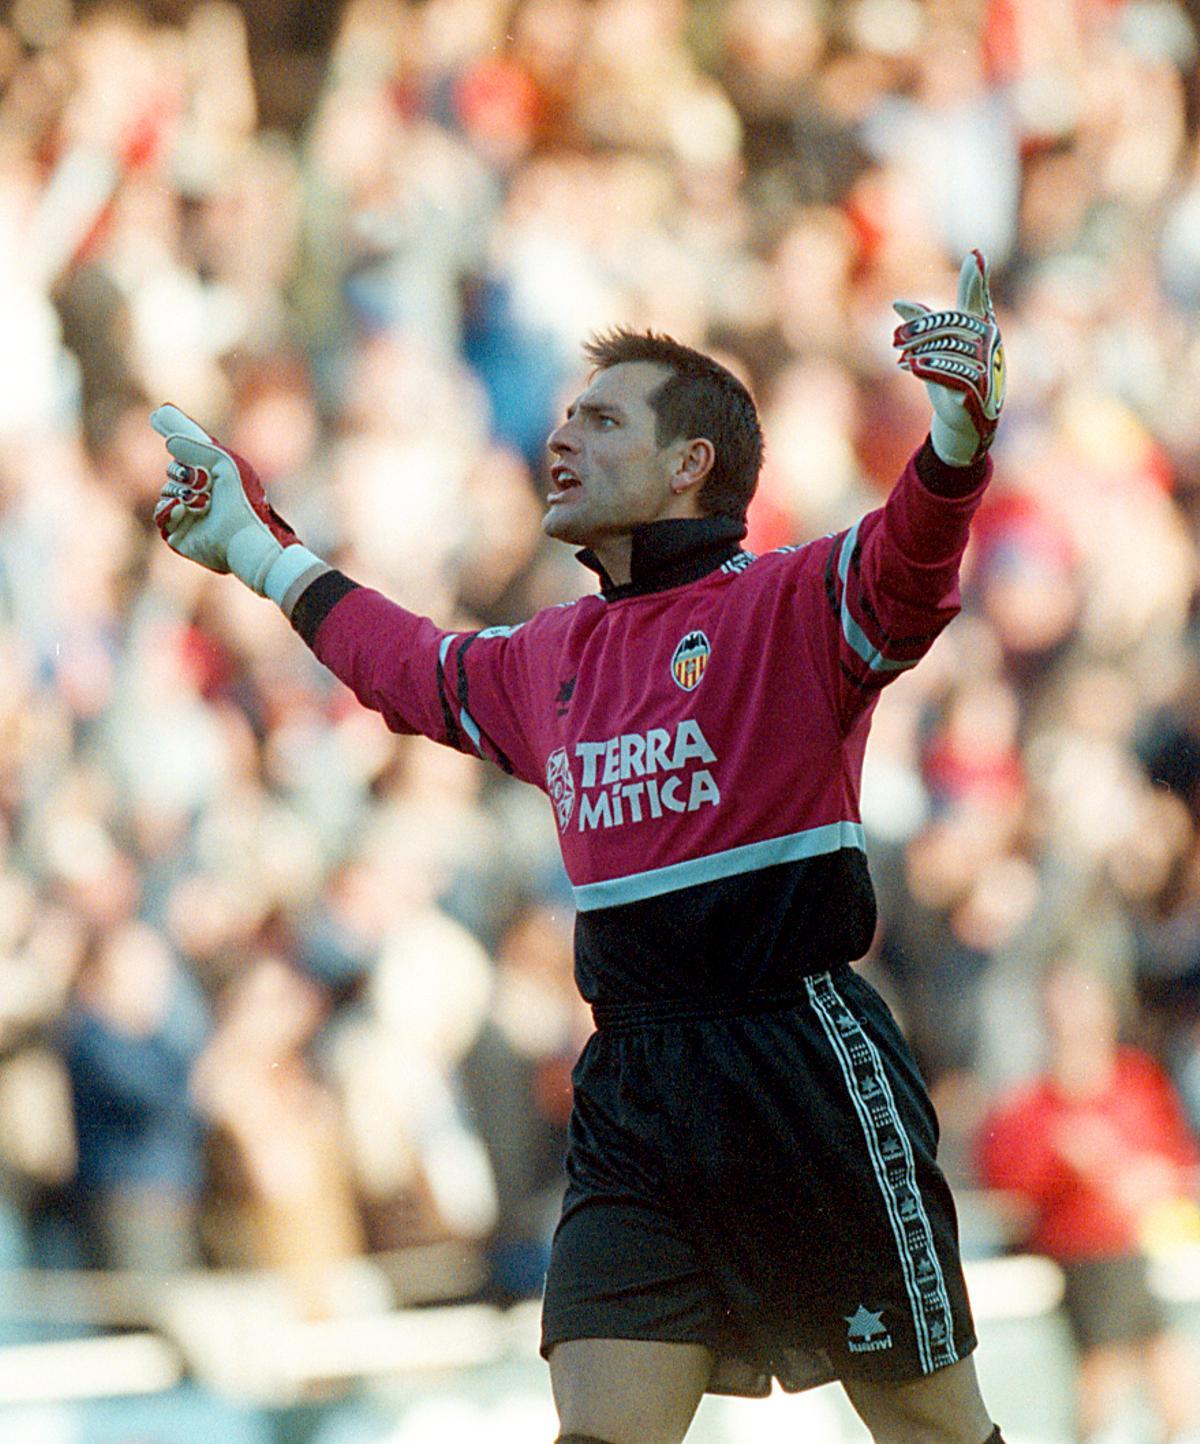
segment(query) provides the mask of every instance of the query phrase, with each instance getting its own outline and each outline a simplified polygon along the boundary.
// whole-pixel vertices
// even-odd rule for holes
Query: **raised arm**
[[[988,454],[1004,400],[1005,374],[1003,348],[990,297],[986,260],[974,250],[961,268],[956,308],[934,311],[912,301],[895,303],[904,322],[894,333],[901,367],[924,380],[933,406],[930,437],[908,465],[884,506],[826,543],[826,592],[835,621],[837,679],[844,723],[850,726],[887,682],[916,664],[960,608],[959,571],[972,520],[992,469]]]

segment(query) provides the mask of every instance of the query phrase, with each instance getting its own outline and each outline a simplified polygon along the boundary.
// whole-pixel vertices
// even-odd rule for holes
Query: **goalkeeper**
[[[876,918],[859,809],[860,768],[878,689],[918,661],[959,608],[958,567],[991,468],[987,453],[1004,398],[1003,356],[982,255],[965,259],[954,309],[897,303],[899,363],[928,385],[932,430],[882,506],[842,533],[756,557],[739,547],[762,459],[762,434],[749,392],[720,364],[664,336],[619,330],[588,343],[591,377],[552,434],[544,529],[599,575],[599,591],[512,628],[448,632],[359,585],[306,549],[268,504],[252,468],[169,404],[152,415],[172,457],[155,520],[179,555],[239,579],[280,606],[312,651],[396,732],[420,734],[487,759],[548,793],[577,907],[575,977],[597,1023],[575,1069],[566,1194],[546,1280],[542,1339],[565,1444],[663,1444],[682,1439],[704,1391],[758,1395],[839,1380],[875,1439],[893,1444],[996,1444],[970,1358],[976,1342],[960,1263],[953,1201],[936,1162],[937,1122],[909,1050],[881,999],[850,966],[869,946]]]

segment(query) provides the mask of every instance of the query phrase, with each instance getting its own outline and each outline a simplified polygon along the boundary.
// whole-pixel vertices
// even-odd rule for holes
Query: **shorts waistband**
[[[606,1032],[627,1031],[655,1024],[745,1016],[789,1009],[805,1001],[807,996],[803,986],[782,990],[754,991],[719,997],[701,997],[690,999],[656,999],[633,1002],[592,1005],[592,1012],[595,1028]]]

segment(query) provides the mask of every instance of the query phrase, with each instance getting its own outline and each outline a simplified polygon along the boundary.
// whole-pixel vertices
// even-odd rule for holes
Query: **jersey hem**
[[[781,864],[800,861],[851,849],[866,853],[865,832],[862,823],[845,820],[743,845],[645,871],[573,887],[576,908],[582,912],[632,903]]]

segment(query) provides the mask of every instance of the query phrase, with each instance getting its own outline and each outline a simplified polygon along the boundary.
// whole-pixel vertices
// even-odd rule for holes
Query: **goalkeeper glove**
[[[164,540],[179,554],[217,573],[231,572],[258,594],[269,597],[287,611],[302,587],[329,567],[300,544],[290,527],[268,503],[261,483],[250,464],[218,443],[178,408],[170,404],[158,407],[150,417],[151,426],[164,437],[172,458],[153,518]]]
[[[925,382],[934,410],[930,433],[933,448],[942,461],[953,466],[965,466],[981,457],[992,443],[1005,397],[1006,377],[1004,350],[991,299],[986,258],[975,249],[965,259],[960,272],[956,308],[934,311],[916,302],[896,301],[893,306],[904,322],[894,332],[894,345],[900,350],[899,365]]]

